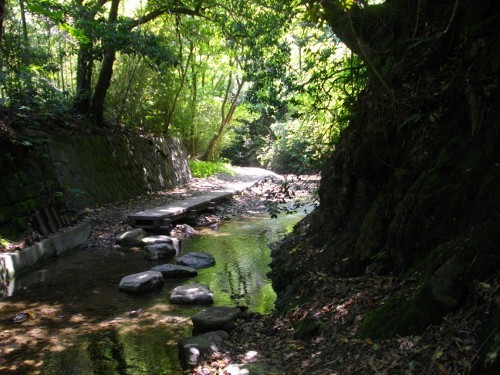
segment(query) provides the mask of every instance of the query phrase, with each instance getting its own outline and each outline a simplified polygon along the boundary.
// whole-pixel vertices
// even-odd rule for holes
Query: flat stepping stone
[[[207,286],[199,284],[188,284],[176,287],[172,292],[170,298],[170,302],[176,304],[213,304],[213,293]]]
[[[179,278],[192,277],[197,276],[198,272],[197,270],[191,267],[179,265],[171,264],[165,264],[161,265],[157,265],[150,270],[162,273],[163,278]]]
[[[156,243],[144,246],[143,251],[144,257],[148,260],[156,261],[162,259],[166,259],[174,257],[177,253],[175,246],[171,243],[164,242],[162,243]]]
[[[197,269],[203,268],[207,268],[215,265],[215,261],[214,257],[210,254],[206,252],[191,252],[177,258],[177,263],[181,265],[188,266]]]
[[[116,242],[118,245],[128,247],[140,246],[141,244],[141,239],[143,239],[147,234],[144,230],[140,228],[136,228],[121,234],[117,237]]]
[[[194,315],[191,319],[193,323],[195,331],[202,332],[206,332],[218,330],[223,330],[228,328],[229,324],[236,320],[237,318],[241,316],[242,312],[239,308],[231,307],[225,307],[221,306],[219,307],[210,307]]]
[[[144,237],[140,240],[141,244],[141,246],[154,245],[152,244],[166,243],[170,244],[174,246],[177,252],[181,251],[180,250],[180,242],[178,238],[173,237],[165,235],[158,235],[154,236],[150,236]]]
[[[178,344],[180,362],[183,369],[195,368],[202,360],[207,358],[212,354],[219,350],[224,341],[229,337],[228,333],[224,331],[212,331],[214,332],[209,332],[199,335],[182,339]]]
[[[122,278],[119,284],[119,290],[124,292],[133,293],[141,293],[150,291],[155,289],[159,287],[163,284],[163,278],[161,272],[149,271],[143,272],[129,275]]]

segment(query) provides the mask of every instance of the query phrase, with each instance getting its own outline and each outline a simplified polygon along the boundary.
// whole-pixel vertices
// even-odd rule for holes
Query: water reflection
[[[217,263],[215,267],[201,270],[195,279],[165,283],[162,289],[143,295],[130,295],[118,292],[118,284],[122,276],[147,270],[156,264],[146,261],[138,249],[103,249],[72,252],[16,280],[14,294],[0,302],[0,374],[182,374],[177,358],[177,342],[191,333],[190,317],[204,307],[175,306],[168,303],[171,290],[183,282],[198,282],[208,285],[214,293],[215,305],[245,305],[255,312],[268,313],[273,310],[276,296],[266,275],[269,271],[270,255],[268,244],[278,239],[304,215],[294,215],[283,215],[278,219],[263,217],[227,222],[216,231],[206,229],[184,243],[182,252],[207,251],[214,255]],[[13,323],[12,318],[21,312],[28,314],[28,318],[20,324]],[[139,316],[130,316],[129,311],[141,309]]]

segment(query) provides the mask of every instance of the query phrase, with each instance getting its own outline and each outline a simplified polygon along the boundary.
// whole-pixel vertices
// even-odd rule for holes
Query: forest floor
[[[255,373],[280,374],[435,374],[445,375],[474,373],[477,363],[489,359],[481,354],[481,349],[487,337],[481,336],[482,326],[493,306],[500,304],[500,276],[491,284],[478,283],[473,298],[461,309],[445,316],[438,324],[429,326],[422,334],[381,340],[359,338],[359,326],[366,313],[383,304],[395,289],[410,296],[418,286],[410,281],[403,282],[395,276],[378,276],[368,272],[360,277],[342,278],[310,269],[308,281],[298,287],[296,307],[287,311],[264,316],[250,313],[230,332],[230,337],[218,351],[189,373],[194,374],[247,374],[241,368],[256,362],[267,368]],[[194,178],[189,184],[169,191],[153,193],[123,202],[105,205],[86,210],[79,215],[93,221],[94,228],[86,247],[113,247],[117,235],[129,229],[126,218],[128,214],[217,189],[235,181],[236,176],[216,176],[208,178]],[[284,179],[265,177],[251,187],[234,196],[215,210],[198,216],[196,226],[207,226],[229,219],[269,211],[269,204],[311,196],[317,188],[318,177],[308,178],[288,177]]]

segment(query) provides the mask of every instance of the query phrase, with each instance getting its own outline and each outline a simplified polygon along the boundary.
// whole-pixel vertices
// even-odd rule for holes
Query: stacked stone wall
[[[63,211],[71,215],[86,207],[123,200],[149,192],[168,189],[186,183],[191,177],[186,153],[179,140],[173,139],[120,136],[74,135],[48,136],[22,143],[4,143],[0,147],[0,236],[9,239],[19,237],[30,229],[29,223],[34,213],[41,212],[49,207],[54,208],[60,213]]]

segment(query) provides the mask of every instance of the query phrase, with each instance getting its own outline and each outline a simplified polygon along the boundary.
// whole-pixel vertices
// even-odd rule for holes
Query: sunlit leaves
[[[341,6],[344,10],[348,10],[352,8],[356,2],[356,0],[340,0],[340,4]]]
[[[61,30],[65,31],[78,42],[81,44],[88,44],[92,41],[91,40],[82,30],[68,24],[61,24],[60,26]]]

